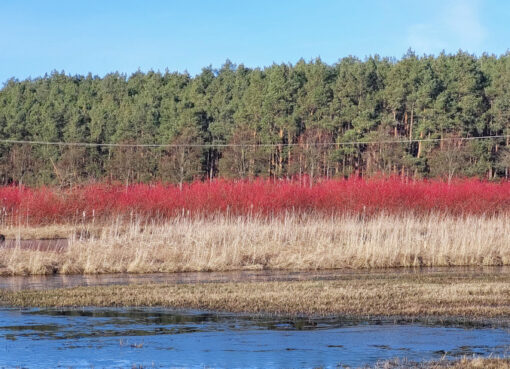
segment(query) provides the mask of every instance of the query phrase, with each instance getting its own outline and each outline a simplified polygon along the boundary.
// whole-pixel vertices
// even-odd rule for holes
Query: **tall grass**
[[[63,252],[42,252],[17,248],[0,250],[0,274],[91,273],[126,272],[138,273],[188,271],[216,271],[250,269],[308,269],[449,266],[510,265],[510,215],[485,216],[473,215],[458,217],[437,213],[426,215],[394,215],[381,213],[367,218],[354,215],[324,216],[316,214],[289,214],[277,217],[217,215],[213,217],[175,217],[160,223],[149,219],[124,222],[120,218],[99,228],[82,229],[71,234],[69,245]]]
[[[510,212],[510,182],[492,183],[476,180],[457,180],[450,184],[439,181],[413,181],[396,178],[384,178],[365,180],[352,178],[345,180],[325,180],[311,186],[307,182],[292,180],[273,181],[260,179],[252,181],[237,181],[217,180],[210,182],[196,182],[185,184],[181,191],[177,186],[161,184],[138,184],[127,186],[104,184],[94,184],[62,190],[54,188],[0,187],[0,219],[5,224],[42,224],[99,221],[107,220],[120,216],[131,218],[137,216],[161,220],[183,215],[204,216],[219,214],[238,215],[275,215],[287,213],[307,213],[312,212],[331,215],[354,214],[372,215],[377,214],[409,214],[421,215],[437,212],[452,215],[492,215]]]

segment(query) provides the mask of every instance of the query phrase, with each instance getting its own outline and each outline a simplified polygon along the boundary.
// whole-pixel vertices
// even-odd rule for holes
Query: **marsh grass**
[[[421,363],[409,362],[405,360],[396,360],[383,362],[369,368],[364,369],[510,369],[510,359],[506,358],[480,358],[482,357],[470,358],[466,357],[459,360],[444,360]]]
[[[98,306],[103,307],[116,306],[121,307],[156,306],[176,308],[263,314],[317,316],[342,316],[362,319],[380,317],[430,318],[456,321],[493,319],[502,321],[510,317],[510,277],[507,273],[489,274],[462,272],[464,273],[412,274],[384,273],[376,274],[366,273],[348,274],[334,280],[277,282],[262,282],[175,284],[148,284],[139,285],[84,287],[64,289],[10,292],[0,290],[0,300],[4,305],[26,307]]]
[[[78,224],[53,224],[51,225],[30,227],[17,225],[15,226],[6,226],[0,227],[2,233],[6,239],[11,239],[15,240],[18,239],[22,240],[39,239],[51,239],[68,238],[76,233],[79,235],[81,229],[85,230],[86,228],[96,232],[100,232],[100,228],[91,226],[82,227]]]
[[[82,224],[7,230],[21,238],[27,238],[20,235],[54,235],[69,237],[68,247],[62,252],[45,252],[16,248],[0,249],[0,274],[11,275],[61,273],[65,274],[130,272],[137,273],[189,271],[218,271],[252,269],[287,269],[380,268],[397,267],[510,265],[510,216],[504,215],[488,217],[478,216],[456,217],[438,214],[423,216],[404,215],[398,216],[381,214],[374,217],[302,215],[287,214],[283,216],[253,217],[236,217],[221,215],[205,218],[178,217],[164,222],[118,219],[103,225]]]

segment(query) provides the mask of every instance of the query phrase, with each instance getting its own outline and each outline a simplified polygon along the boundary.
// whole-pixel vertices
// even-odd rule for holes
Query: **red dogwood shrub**
[[[435,211],[453,215],[485,214],[489,215],[510,212],[510,182],[494,183],[472,179],[456,180],[449,184],[441,181],[412,180],[399,178],[353,179],[323,180],[310,186],[307,180],[268,180],[262,179],[237,181],[215,180],[206,182],[198,181],[183,185],[182,190],[174,185],[158,183],[150,184],[135,184],[128,186],[109,184],[93,184],[62,190],[48,187],[34,188],[12,186],[0,187],[0,208],[4,223],[42,224],[97,220],[104,220],[118,216],[140,216],[162,219],[180,215],[201,216],[221,213],[235,215],[276,215],[288,212],[311,212],[329,214],[362,213],[368,216],[379,213],[400,214],[404,213],[425,214]]]

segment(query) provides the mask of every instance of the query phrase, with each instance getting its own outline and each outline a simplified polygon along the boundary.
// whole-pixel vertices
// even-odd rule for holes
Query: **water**
[[[130,368],[134,366],[153,367],[315,367],[362,366],[398,357],[418,361],[476,355],[507,355],[510,351],[510,335],[508,329],[395,323],[391,321],[357,321],[341,319],[296,319],[212,313],[163,309],[101,308],[73,309],[25,309],[3,308],[0,312],[0,368],[11,367],[44,368],[50,367],[73,368]],[[417,273],[421,274],[440,273],[493,274],[510,272],[508,267],[484,268],[440,268],[358,271],[250,271],[207,273],[186,273],[135,275],[131,274],[11,277],[0,277],[0,288],[14,290],[138,283],[189,283],[208,282],[336,279],[357,274]]]
[[[82,286],[122,285],[131,284],[158,283],[201,283],[224,282],[265,281],[321,280],[336,279],[347,276],[358,275],[410,274],[461,273],[465,275],[474,274],[487,274],[510,273],[510,266],[494,267],[445,267],[423,268],[380,269],[362,270],[323,270],[311,271],[307,270],[301,271],[269,270],[247,271],[213,272],[156,273],[152,274],[130,274],[126,273],[91,275],[63,275],[59,274],[38,276],[18,276],[0,277],[0,289],[5,289],[16,291],[27,289],[45,289],[64,288]]]
[[[178,312],[165,309],[22,309],[0,309],[0,367],[18,367],[41,368],[54,367],[71,368],[132,368],[134,364],[146,367],[242,367],[263,368],[298,367],[336,367],[340,365],[359,366],[397,357],[404,357],[416,361],[474,355],[505,354],[510,347],[510,333],[504,329],[471,329],[460,327],[444,327],[415,324],[394,324],[390,322],[363,322],[329,319],[318,320],[258,317],[187,311]]]

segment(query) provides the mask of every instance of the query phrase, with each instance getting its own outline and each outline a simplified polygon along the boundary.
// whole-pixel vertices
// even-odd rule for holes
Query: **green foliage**
[[[11,140],[121,144],[169,144],[174,146],[164,148],[130,147],[88,147],[5,144],[0,145],[0,183],[10,183],[70,185],[104,179],[123,182],[167,180],[178,183],[193,179],[214,177],[251,178],[257,176],[281,177],[307,175],[313,178],[350,175],[401,174],[421,177],[463,175],[489,178],[508,177],[510,140],[466,141],[466,137],[510,134],[510,55],[477,57],[463,52],[454,55],[418,56],[410,50],[400,61],[374,56],[363,61],[353,57],[344,58],[334,65],[325,64],[319,59],[291,64],[274,64],[263,69],[238,66],[227,60],[220,69],[205,68],[196,77],[185,73],[136,72],[130,76],[112,73],[100,78],[96,76],[70,76],[56,71],[37,79],[8,80],[0,91],[0,139]],[[395,144],[343,144],[348,142],[388,141],[407,141]],[[406,142],[414,139],[447,138],[441,142]]]

